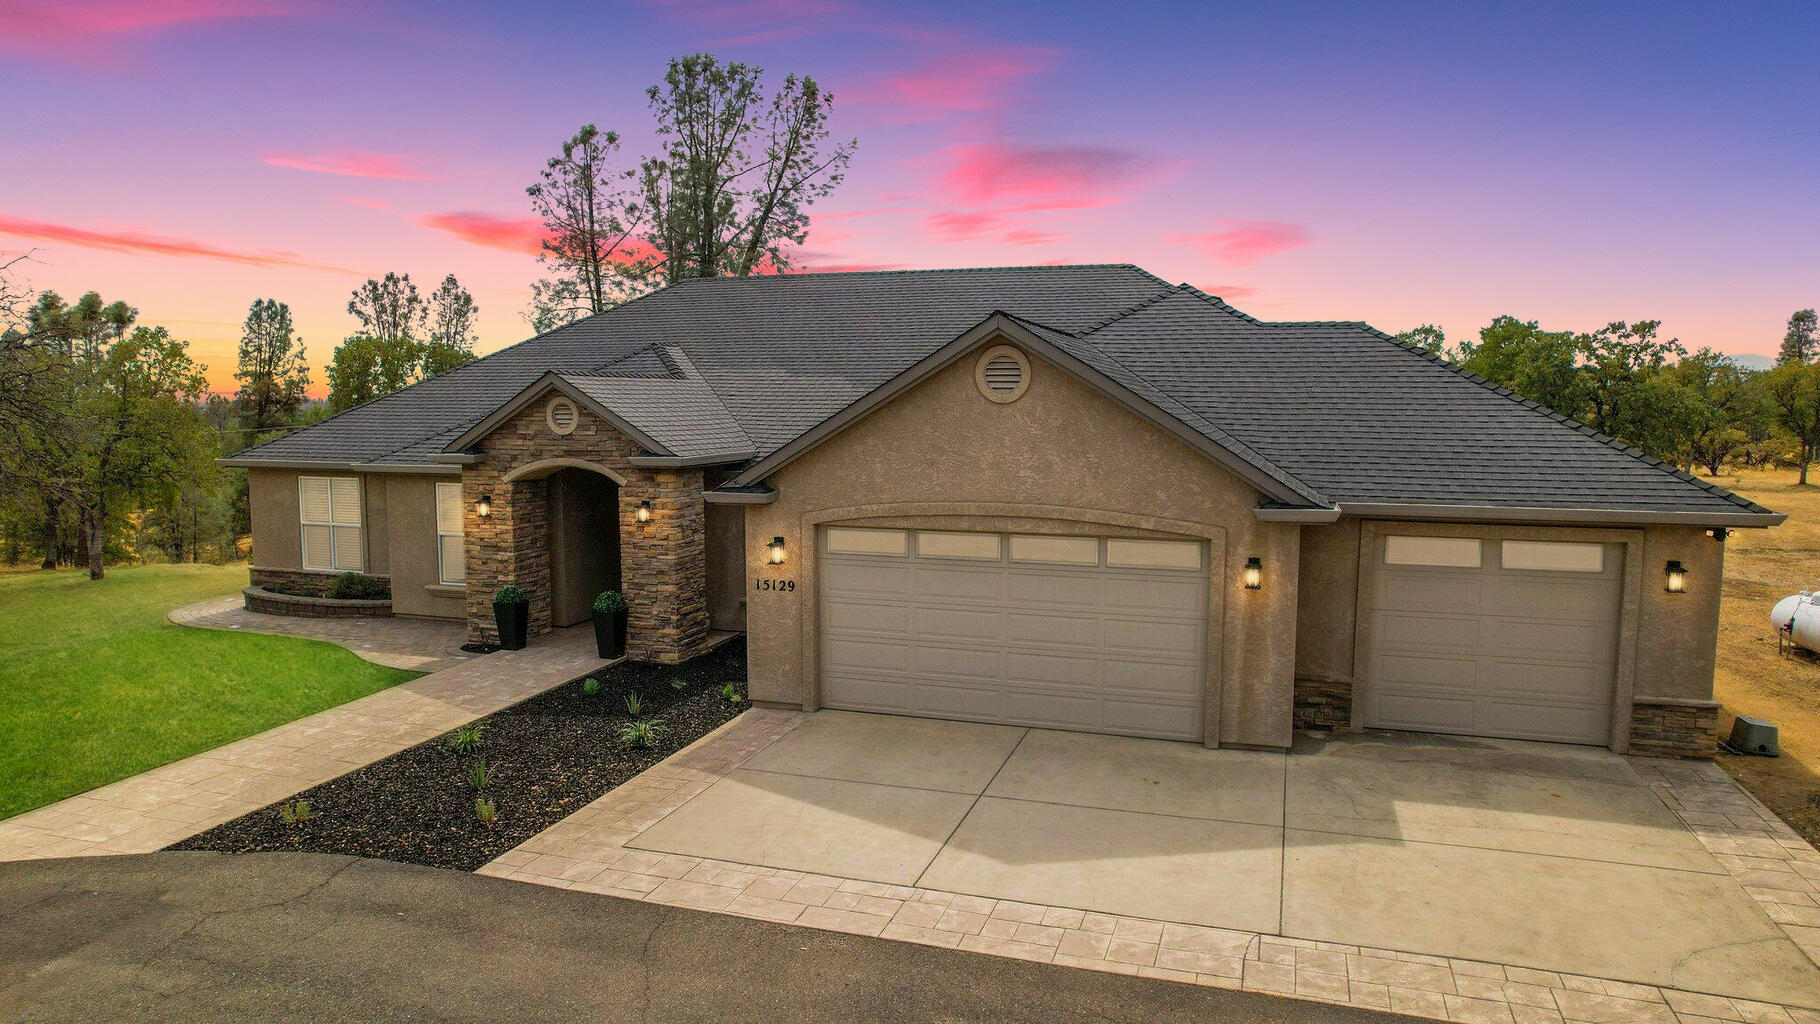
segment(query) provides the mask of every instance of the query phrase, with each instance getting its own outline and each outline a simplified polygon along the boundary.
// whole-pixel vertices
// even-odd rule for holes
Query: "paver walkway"
[[[539,637],[527,649],[486,655],[97,789],[0,821],[0,861],[60,857],[150,852],[363,766],[608,664],[598,658],[591,628],[569,628]]]
[[[183,606],[167,614],[171,622],[190,627],[284,635],[321,640],[349,649],[367,661],[389,667],[429,673],[449,668],[475,657],[460,650],[465,640],[465,624],[458,621],[388,617],[309,617],[273,615],[247,610],[242,597],[234,596]]]
[[[1593,1024],[1706,1024],[1713,1021],[1820,1024],[1815,1009],[1401,950],[1383,949],[1117,915],[628,848],[629,842],[799,726],[808,716],[798,712],[755,708],[482,868],[481,873],[575,890],[1077,967],[1273,993],[1456,1021],[1522,1024],[1589,1022]],[[1636,760],[1653,789],[1797,944],[1812,954],[1820,937],[1820,854],[1710,763]]]

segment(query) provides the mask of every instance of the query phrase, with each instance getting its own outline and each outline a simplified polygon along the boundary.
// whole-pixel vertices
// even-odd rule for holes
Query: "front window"
[[[303,568],[338,571],[360,571],[364,568],[360,486],[358,477],[306,477],[298,478]]]
[[[435,486],[437,543],[439,562],[439,581],[444,584],[459,585],[465,583],[465,560],[463,542],[463,523],[462,484],[455,482],[438,482]]]

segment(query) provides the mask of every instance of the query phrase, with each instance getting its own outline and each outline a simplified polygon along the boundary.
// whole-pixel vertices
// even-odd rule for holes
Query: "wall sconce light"
[[[1251,557],[1247,559],[1243,573],[1243,585],[1246,590],[1260,590],[1262,585],[1262,566],[1260,557]]]
[[[786,558],[786,548],[784,538],[780,536],[775,536],[768,546],[768,560],[771,565],[780,565],[784,563]]]
[[[1671,560],[1666,563],[1666,591],[1671,594],[1680,594],[1685,592],[1686,586],[1687,572],[1681,562],[1676,560]]]
[[[1725,527],[1716,527],[1706,531],[1708,535],[1717,541],[1722,543],[1727,540],[1731,531]]]
[[[482,519],[487,518],[491,515],[492,507],[489,494],[484,493],[480,495],[475,504],[475,511],[477,516]]]
[[[636,509],[635,514],[636,521],[640,523],[646,523],[650,521],[652,513],[652,506],[650,500],[645,500],[640,502]]]

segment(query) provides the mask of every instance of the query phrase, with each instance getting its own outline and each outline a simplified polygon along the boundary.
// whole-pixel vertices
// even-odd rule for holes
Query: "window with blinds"
[[[465,557],[463,541],[463,510],[462,487],[459,482],[437,482],[435,487],[437,544],[439,563],[439,579],[442,584],[459,585],[465,584]]]
[[[358,477],[306,477],[298,479],[299,492],[303,567],[307,569],[358,571],[364,568],[360,486]]]

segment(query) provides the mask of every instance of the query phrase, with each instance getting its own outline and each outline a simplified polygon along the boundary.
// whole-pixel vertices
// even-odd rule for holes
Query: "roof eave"
[[[216,460],[216,464],[227,468],[346,472],[376,474],[456,475],[461,472],[460,466],[425,463],[353,462],[337,460],[311,460],[290,458],[266,459],[229,457]]]
[[[1421,503],[1339,502],[1339,512],[1354,517],[1443,521],[1489,521],[1519,523],[1623,525],[1671,525],[1736,528],[1765,528],[1779,525],[1787,519],[1786,515],[1772,512],[1727,511],[1700,511],[1463,505]]]
[[[751,451],[723,453],[689,456],[643,454],[627,457],[627,463],[636,466],[658,468],[689,468],[744,463],[755,457],[756,453]]]

